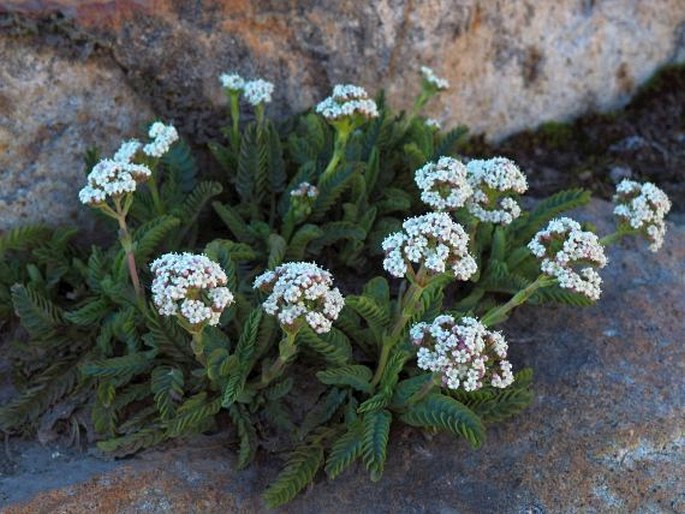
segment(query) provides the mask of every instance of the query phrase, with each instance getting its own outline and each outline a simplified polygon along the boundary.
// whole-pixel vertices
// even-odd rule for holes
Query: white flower
[[[274,89],[274,84],[262,79],[257,79],[255,80],[245,82],[243,88],[243,93],[246,100],[251,104],[255,106],[271,102]]]
[[[353,85],[336,85],[333,89],[333,94],[318,104],[315,111],[329,121],[335,121],[345,118],[360,117],[364,119],[369,119],[378,117],[377,105],[373,100],[369,98],[368,94],[364,88]]]
[[[295,188],[289,193],[291,197],[307,198],[314,199],[318,196],[319,192],[317,187],[307,182],[302,182]]]
[[[468,177],[474,192],[467,204],[467,208],[472,215],[481,221],[505,225],[509,224],[521,214],[520,206],[510,195],[526,193],[528,186],[526,178],[513,161],[503,157],[496,157],[488,160],[472,160],[467,165]]]
[[[185,253],[167,253],[155,260],[150,267],[155,276],[152,285],[153,301],[160,314],[166,316],[179,316],[191,325],[206,323],[210,325],[217,325],[223,310],[232,304],[234,300],[233,294],[226,286],[228,277],[218,264],[204,255]]]
[[[467,168],[459,161],[450,157],[440,157],[437,163],[430,162],[415,172],[415,181],[421,192],[421,200],[435,210],[452,210],[462,207],[473,192],[472,188],[467,179]]]
[[[239,92],[243,90],[245,85],[245,80],[239,74],[235,73],[224,73],[219,76],[219,80],[222,86],[232,92]]]
[[[330,331],[333,323],[337,318],[344,305],[344,298],[338,289],[333,287],[332,274],[313,263],[301,262],[291,262],[280,265],[273,270],[265,272],[256,278],[254,282],[254,288],[270,294],[263,303],[263,308],[268,314],[276,316],[281,325],[291,329],[299,321],[304,321],[316,332],[322,334]]]
[[[546,228],[538,232],[527,246],[531,251],[541,262],[541,270],[544,274],[556,278],[560,287],[568,289],[584,295],[593,300],[599,299],[601,292],[601,278],[592,266],[603,268],[607,263],[604,248],[594,233],[582,230],[579,223],[566,217],[551,220]]]
[[[475,318],[465,316],[457,323],[452,315],[440,315],[431,323],[421,322],[412,326],[410,333],[411,342],[417,346],[417,363],[419,368],[435,373],[440,376],[445,387],[455,390],[461,388],[467,391],[474,391],[488,385],[498,388],[504,388],[512,384],[514,380],[511,363],[507,359],[508,344],[500,332],[489,330]]]
[[[435,119],[431,118],[429,118],[425,120],[425,125],[428,127],[438,131],[441,130],[441,125],[439,121]]]
[[[151,175],[151,171],[146,167],[142,165],[105,159],[95,165],[87,177],[87,185],[80,190],[79,198],[82,203],[89,205],[95,205],[106,201],[108,197],[117,196],[134,192],[138,183],[147,180]]]
[[[125,163],[130,163],[135,155],[142,147],[142,143],[136,139],[132,139],[123,143],[114,155],[112,160]]]
[[[452,220],[447,213],[430,213],[424,215],[407,219],[403,224],[403,231],[391,234],[385,238],[382,245],[385,255],[383,266],[391,275],[400,278],[404,277],[407,272],[408,263],[415,263],[423,266],[431,273],[444,273],[450,271],[454,273],[456,280],[467,280],[476,272],[477,266],[475,261],[468,251],[468,236],[462,226]]]
[[[148,136],[154,140],[147,144],[143,148],[143,152],[148,156],[157,158],[161,157],[170,149],[171,145],[179,139],[178,133],[176,129],[173,125],[166,125],[161,122],[156,122],[151,125]]]
[[[445,79],[439,78],[431,68],[424,66],[420,67],[420,73],[424,81],[430,86],[435,89],[439,91],[445,90],[449,88],[449,82]]]
[[[665,192],[650,182],[642,184],[626,179],[618,184],[613,200],[615,204],[614,213],[620,222],[629,225],[632,229],[642,231],[650,242],[649,249],[655,253],[663,244],[666,230],[665,217],[671,208],[671,203]]]

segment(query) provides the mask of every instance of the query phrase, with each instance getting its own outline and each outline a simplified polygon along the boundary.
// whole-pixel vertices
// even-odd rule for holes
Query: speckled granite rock
[[[52,86],[40,93],[36,79],[3,82],[0,115],[16,121],[1,124],[0,140],[16,158],[5,157],[0,167],[9,171],[0,180],[0,194],[11,208],[0,215],[0,229],[22,218],[41,219],[41,209],[51,201],[61,206],[61,221],[76,209],[70,190],[80,149],[96,141],[105,148],[116,143],[148,109],[141,108],[135,94],[142,97],[156,115],[175,122],[186,137],[201,144],[217,134],[225,101],[216,78],[220,72],[233,69],[250,76],[264,76],[277,84],[276,97],[270,109],[275,116],[307,108],[327,95],[333,82],[357,82],[372,89],[386,87],[394,105],[407,108],[418,90],[417,67],[425,63],[450,80],[452,89],[428,106],[430,114],[450,123],[463,123],[493,139],[548,120],[564,119],[588,110],[619,106],[661,63],[685,59],[685,2],[678,0],[637,1],[632,0],[598,1],[590,0],[481,2],[476,0],[419,2],[408,0],[357,1],[344,0],[193,2],[169,0],[6,0],[0,8],[0,38],[23,38],[0,43],[0,59],[4,64],[22,54],[29,76],[33,68],[47,67]],[[31,122],[42,128],[40,132],[18,130]],[[33,111],[9,109],[18,100]],[[77,107],[91,103],[86,115]],[[102,101],[98,116],[91,110]],[[68,54],[69,61],[54,56]]]
[[[345,473],[337,482],[322,479],[283,511],[295,513],[482,513],[627,513],[685,512],[685,413],[682,406],[685,399],[685,349],[682,343],[685,336],[685,226],[670,225],[666,246],[654,256],[641,241],[610,250],[611,264],[603,273],[606,285],[601,303],[585,310],[549,307],[539,310],[523,309],[504,328],[512,344],[516,366],[531,365],[536,369],[536,401],[523,415],[489,430],[486,445],[479,451],[470,451],[463,442],[444,436],[427,439],[412,429],[396,427],[384,477],[378,484],[370,484],[361,469]],[[235,460],[221,435],[199,438],[191,444],[161,452],[150,452],[127,461],[111,473],[95,474],[90,480],[38,495],[26,503],[5,508],[7,514],[69,513],[264,512],[258,494],[278,470],[272,462],[261,462],[242,473],[235,472]],[[609,224],[609,205],[597,201],[591,208],[592,217],[604,232]],[[0,485],[0,493],[19,501],[17,484],[38,476],[17,476]],[[47,473],[59,474],[59,464]]]

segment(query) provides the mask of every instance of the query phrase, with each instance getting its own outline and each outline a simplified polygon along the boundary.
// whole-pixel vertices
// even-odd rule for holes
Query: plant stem
[[[231,140],[230,142],[233,149],[237,154],[239,148],[240,141],[239,124],[239,93],[229,92],[230,113],[232,124]]]
[[[117,216],[117,220],[119,225],[119,240],[125,252],[130,276],[136,294],[140,299],[144,298],[144,292],[142,288],[136,266],[133,241],[127,227],[125,213],[122,211],[120,201],[119,199],[115,199],[115,204]]]
[[[422,283],[425,278],[425,271],[422,267],[416,275],[410,286],[399,301],[400,308],[396,319],[390,331],[383,339],[383,343],[377,369],[371,383],[371,387],[375,387],[381,379],[389,357],[390,352],[397,342],[408,322],[412,318],[416,311],[417,304],[420,302],[421,296],[427,285]]]
[[[286,331],[285,337],[281,341],[279,345],[279,355],[269,368],[263,372],[260,382],[255,385],[255,389],[262,389],[269,385],[272,381],[280,376],[288,362],[295,354],[297,350],[295,343],[297,332],[292,332]]]
[[[318,182],[320,184],[325,181],[328,180],[333,173],[344,155],[345,149],[350,132],[348,128],[336,128],[336,131],[333,154],[326,168],[321,175]]]
[[[204,353],[203,334],[203,330],[191,332],[192,338],[191,347],[196,358],[202,365],[206,367],[207,363]]]
[[[508,312],[521,305],[526,302],[531,295],[538,289],[552,285],[556,280],[546,275],[540,275],[535,281],[517,293],[506,303],[500,306],[494,308],[487,312],[481,319],[481,323],[488,326],[504,321]]]
[[[632,234],[638,231],[633,230],[627,230],[619,228],[617,231],[604,237],[600,239],[600,243],[604,246],[609,246],[618,243],[624,237]]]

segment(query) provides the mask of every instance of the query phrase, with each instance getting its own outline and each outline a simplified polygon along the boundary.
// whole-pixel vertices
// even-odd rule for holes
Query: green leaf
[[[363,241],[366,235],[364,230],[355,224],[347,221],[336,221],[325,224],[322,228],[323,235],[311,243],[311,251],[318,254],[324,247],[329,246],[337,242],[342,240]]]
[[[375,482],[379,480],[382,475],[387,454],[387,447],[392,416],[387,410],[378,410],[380,411],[367,412],[362,419],[362,455],[364,464],[371,474],[371,480]]]
[[[455,435],[465,437],[472,447],[477,448],[481,446],[485,438],[485,428],[476,414],[463,404],[453,398],[437,393],[432,393],[415,404],[405,413],[401,415],[401,420],[412,426],[442,429],[450,432]]]
[[[207,427],[207,423],[212,420],[219,411],[221,407],[221,398],[214,398],[208,401],[206,392],[202,392],[189,398],[178,407],[176,416],[168,422],[167,435],[170,437],[176,437],[196,433]]]
[[[270,189],[274,192],[279,193],[284,191],[286,179],[285,163],[283,157],[283,149],[280,140],[280,136],[274,124],[269,120],[266,125],[266,140],[268,155],[268,161]]]
[[[207,359],[207,375],[210,380],[215,381],[221,378],[228,376],[238,368],[238,358],[234,355],[229,355],[228,351],[224,348],[217,348],[211,351]]]
[[[182,204],[176,207],[171,211],[174,216],[183,221],[184,227],[188,227],[195,223],[206,204],[214,197],[218,195],[223,191],[223,187],[220,183],[213,181],[201,181],[184,200]]]
[[[212,206],[217,214],[226,225],[237,240],[241,242],[253,243],[255,239],[247,224],[239,214],[231,206],[216,201],[212,202]]]
[[[160,414],[162,420],[168,420],[172,418],[176,415],[176,403],[182,400],[184,380],[183,373],[180,369],[168,366],[159,366],[152,371],[151,378],[151,390],[154,395],[155,403]]]
[[[431,158],[431,160],[437,160],[439,157],[452,155],[459,141],[463,139],[468,132],[468,128],[465,126],[457,126],[445,134],[441,137]]]
[[[112,305],[105,297],[98,297],[96,298],[89,298],[83,306],[78,309],[67,312],[64,313],[63,318],[74,324],[82,326],[90,326],[96,324],[107,314],[111,311]]]
[[[389,405],[392,397],[392,389],[387,387],[383,387],[374,395],[360,404],[357,410],[358,413],[362,413],[379,411]]]
[[[238,363],[238,371],[234,373],[230,376],[224,389],[223,395],[222,406],[227,407],[234,403],[244,388],[245,381],[252,368],[254,355],[256,350],[262,311],[259,306],[253,310],[245,323],[236,347],[235,353]]]
[[[49,300],[29,286],[25,286],[20,284],[16,284],[11,287],[12,301],[16,315],[20,317],[22,324],[31,335],[35,337],[47,336],[53,333],[62,323],[62,311]]]
[[[414,394],[418,393],[425,384],[432,380],[432,373],[424,373],[419,375],[400,381],[394,391],[394,394],[392,398],[392,406],[395,408],[401,408],[405,406],[407,402]]]
[[[319,195],[314,204],[312,212],[312,219],[318,221],[322,219],[332,206],[336,204],[341,196],[347,189],[354,174],[359,172],[359,163],[344,163],[333,172],[330,177],[320,181],[318,185],[319,189]]]
[[[198,166],[193,154],[187,142],[179,140],[162,156],[161,161],[162,165],[167,169],[169,179],[178,184],[180,191],[187,193],[193,190],[196,184],[196,177],[198,170]]]
[[[151,359],[148,353],[133,353],[125,356],[91,360],[84,363],[81,367],[83,374],[88,377],[105,378],[112,378],[131,377],[145,372],[149,367],[151,363]]]
[[[361,365],[347,365],[341,367],[328,369],[316,373],[317,378],[323,383],[328,385],[343,386],[349,386],[359,391],[368,393],[372,392],[370,383],[374,373],[368,367]]]
[[[10,229],[0,236],[0,255],[7,251],[18,250],[26,250],[34,246],[38,246],[44,244],[49,238],[53,230],[46,225],[27,225],[13,228]]]
[[[346,305],[355,311],[365,320],[373,331],[378,339],[389,323],[389,308],[387,303],[382,304],[375,299],[369,296],[360,296],[350,295],[346,297]]]
[[[381,215],[397,212],[404,214],[408,212],[411,208],[411,196],[403,190],[395,188],[389,188],[384,191],[384,198],[378,203],[378,210]]]
[[[273,269],[282,263],[286,252],[287,243],[283,237],[272,232],[267,239],[267,246],[269,250],[268,262],[267,266],[269,269]]]
[[[352,349],[349,340],[346,335],[334,327],[328,333],[322,334],[317,334],[306,325],[298,333],[297,340],[301,343],[318,353],[328,362],[335,365],[344,365],[352,358]]]
[[[557,285],[554,285],[539,289],[529,298],[528,302],[532,304],[555,303],[583,307],[592,305],[596,302],[583,294],[564,289]]]
[[[235,262],[245,262],[255,260],[258,258],[257,254],[251,246],[247,244],[224,239],[215,239],[205,247],[205,253],[218,260],[220,259],[225,260],[224,256],[225,256]]]
[[[330,479],[334,479],[338,476],[358,458],[362,455],[362,436],[363,432],[361,423],[354,423],[343,435],[334,442],[325,465],[325,471]]]
[[[233,422],[236,426],[240,442],[238,457],[238,469],[243,469],[249,465],[254,459],[258,446],[258,439],[254,424],[248,411],[241,405],[236,404],[229,407],[229,413]]]
[[[335,414],[345,402],[348,397],[347,391],[334,387],[325,394],[320,397],[315,405],[307,411],[305,417],[300,426],[299,437],[301,439],[305,438],[312,430],[327,423]]]
[[[299,447],[290,455],[285,467],[277,477],[275,482],[269,486],[262,496],[268,508],[276,508],[290,501],[313,480],[324,459],[324,451],[320,443],[313,442]]]
[[[123,436],[98,442],[97,445],[100,450],[121,457],[133,454],[143,449],[154,446],[165,440],[167,437],[163,431],[157,428],[148,428]]]
[[[297,230],[291,239],[286,252],[286,259],[289,261],[296,261],[304,259],[306,253],[307,245],[312,241],[323,236],[324,233],[322,229],[315,225],[311,224],[305,224]]]

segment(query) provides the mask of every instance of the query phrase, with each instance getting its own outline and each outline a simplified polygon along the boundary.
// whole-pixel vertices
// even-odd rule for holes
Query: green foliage
[[[372,481],[377,481],[381,478],[387,456],[387,448],[392,417],[391,413],[387,409],[365,413],[362,419],[362,443],[361,447],[363,461],[370,474]]]
[[[323,463],[324,457],[324,448],[319,444],[315,442],[302,445],[294,450],[288,459],[284,468],[273,483],[268,487],[263,496],[264,501],[269,508],[275,508],[292,500],[303,488],[310,483]]]

